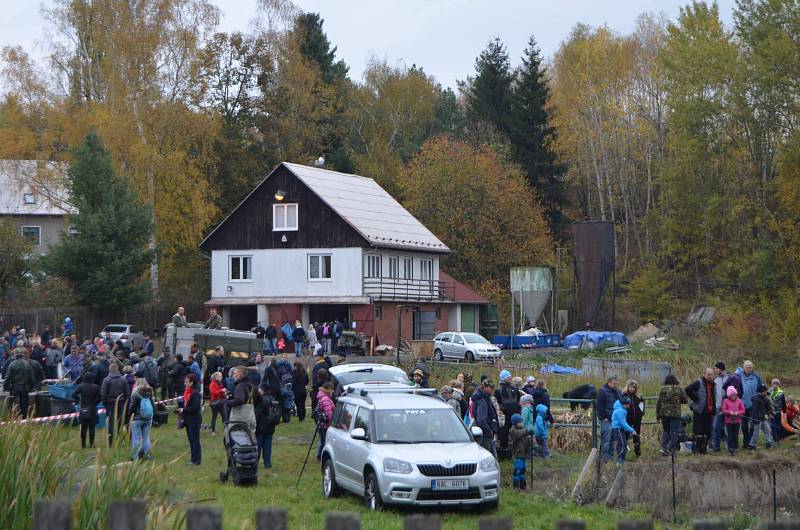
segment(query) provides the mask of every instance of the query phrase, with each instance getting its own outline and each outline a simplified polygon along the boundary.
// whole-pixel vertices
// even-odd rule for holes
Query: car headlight
[[[497,462],[494,457],[488,457],[480,462],[480,469],[484,472],[490,472],[498,470],[498,466]]]
[[[384,471],[386,472],[404,474],[410,474],[413,469],[411,464],[404,461],[391,458],[387,458],[383,460]]]

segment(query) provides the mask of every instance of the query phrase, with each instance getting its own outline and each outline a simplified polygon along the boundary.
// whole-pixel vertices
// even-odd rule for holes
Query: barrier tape
[[[0,425],[11,424],[24,424],[29,423],[34,424],[45,423],[67,419],[76,418],[79,416],[79,412],[51,416],[36,418],[32,418],[12,421],[0,422]],[[178,397],[155,402],[155,405],[170,403],[179,399]],[[107,412],[107,408],[98,408],[98,414]]]

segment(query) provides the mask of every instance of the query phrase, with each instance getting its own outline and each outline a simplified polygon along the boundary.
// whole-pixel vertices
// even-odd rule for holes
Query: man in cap
[[[509,432],[512,426],[511,419],[511,415],[522,412],[519,404],[520,392],[518,388],[512,384],[512,375],[509,371],[504,369],[500,373],[500,379],[501,383],[495,392],[495,397],[500,405],[504,417],[504,421],[499,433],[499,438],[500,448],[504,450],[509,449],[508,442]]]

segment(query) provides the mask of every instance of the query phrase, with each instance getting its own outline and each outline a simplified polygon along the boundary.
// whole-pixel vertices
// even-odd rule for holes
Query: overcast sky
[[[475,58],[491,38],[500,37],[506,45],[515,65],[530,36],[534,34],[546,57],[551,56],[576,23],[581,22],[596,26],[604,24],[621,33],[631,32],[639,13],[662,11],[673,20],[686,0],[295,0],[302,10],[321,13],[328,38],[338,47],[337,55],[349,64],[351,79],[360,80],[368,56],[375,55],[392,63],[417,64],[443,84],[455,88],[456,80],[463,79],[473,72]],[[21,45],[34,57],[43,57],[45,49],[45,26],[36,0],[0,0],[0,45]],[[246,31],[256,12],[257,0],[212,0],[223,12],[220,29],[224,31]],[[723,20],[730,25],[734,0],[718,0]]]

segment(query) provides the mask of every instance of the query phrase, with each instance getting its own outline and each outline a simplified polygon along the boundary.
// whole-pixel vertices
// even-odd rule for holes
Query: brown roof
[[[445,272],[440,270],[439,275],[439,282],[452,282],[455,286],[455,302],[474,303],[482,304],[483,303],[489,303],[489,300],[478,294],[469,287],[462,283],[456,280]]]

